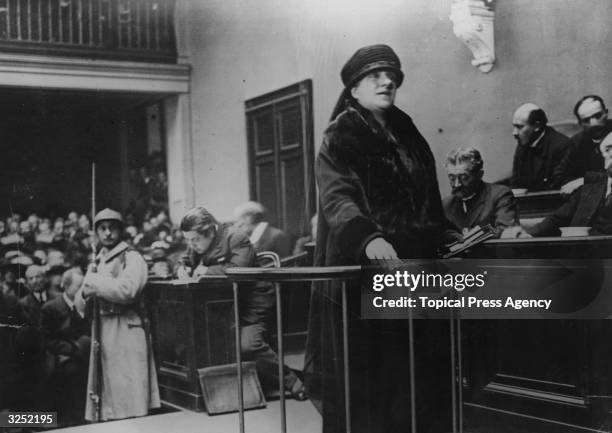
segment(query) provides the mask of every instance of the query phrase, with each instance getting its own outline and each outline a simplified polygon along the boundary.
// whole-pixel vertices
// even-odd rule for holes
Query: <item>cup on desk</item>
[[[592,227],[560,227],[561,235],[561,237],[570,237],[585,236],[589,236],[589,232],[591,228]]]

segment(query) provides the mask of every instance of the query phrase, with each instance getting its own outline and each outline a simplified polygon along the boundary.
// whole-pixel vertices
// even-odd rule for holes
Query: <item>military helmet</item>
[[[109,208],[105,208],[96,214],[94,218],[94,229],[97,229],[98,224],[103,221],[117,221],[123,227],[123,219],[120,213],[116,211]]]

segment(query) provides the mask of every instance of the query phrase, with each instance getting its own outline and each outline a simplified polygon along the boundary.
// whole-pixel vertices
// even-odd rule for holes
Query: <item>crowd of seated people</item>
[[[61,426],[83,423],[89,356],[90,318],[78,314],[74,307],[74,295],[81,285],[85,271],[93,253],[92,244],[94,239],[89,216],[72,211],[65,217],[47,218],[33,213],[26,217],[14,214],[0,220],[0,342],[3,348],[0,358],[0,410],[50,410],[58,412]],[[172,226],[165,210],[146,213],[147,218],[139,225],[131,218],[126,227],[125,241],[142,253],[149,263],[150,275],[165,278],[171,277],[174,264],[180,257],[185,249],[180,231]]]

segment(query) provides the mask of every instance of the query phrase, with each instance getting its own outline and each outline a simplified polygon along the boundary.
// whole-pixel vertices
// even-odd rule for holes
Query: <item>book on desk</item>
[[[479,244],[491,238],[495,237],[495,231],[491,225],[489,224],[482,226],[476,226],[469,230],[464,235],[463,240],[452,243],[446,246],[447,250],[441,255],[444,259],[453,257],[468,249],[469,248]]]

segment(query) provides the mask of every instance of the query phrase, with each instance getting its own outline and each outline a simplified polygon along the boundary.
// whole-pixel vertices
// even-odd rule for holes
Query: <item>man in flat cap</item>
[[[142,291],[146,283],[148,274],[146,262],[138,252],[131,250],[127,244],[121,241],[123,226],[122,216],[117,212],[108,208],[99,212],[94,219],[94,228],[101,248],[96,257],[96,263],[91,265],[86,273],[80,295],[74,300],[84,309],[83,301],[97,296],[100,313],[100,341],[102,380],[99,398],[100,410],[100,421],[148,415],[149,409],[160,406],[159,392],[149,337],[145,328],[146,319],[142,301]],[[94,344],[92,344],[88,382],[88,396],[91,396],[94,377]],[[93,398],[87,398],[85,418],[89,420],[96,420],[96,406]]]

